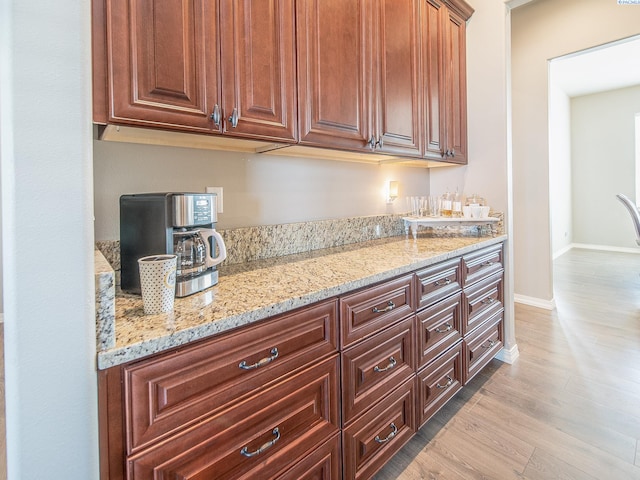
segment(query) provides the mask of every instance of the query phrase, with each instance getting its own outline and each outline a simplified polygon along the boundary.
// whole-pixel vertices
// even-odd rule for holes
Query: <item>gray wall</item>
[[[573,243],[603,246],[637,248],[634,230],[628,213],[615,197],[615,193],[623,193],[635,200],[635,115],[640,112],[640,85],[596,94],[571,98],[571,126],[572,176]]]

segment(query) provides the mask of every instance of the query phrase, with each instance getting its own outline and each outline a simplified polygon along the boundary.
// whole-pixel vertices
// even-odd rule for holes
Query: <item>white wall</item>
[[[0,29],[2,33],[0,99],[2,185],[3,259],[5,323],[6,413],[8,471],[10,480],[55,479],[98,479],[98,468],[93,253],[90,64],[90,3],[67,0],[48,2],[33,0],[3,0],[0,4]]]
[[[552,247],[552,251],[555,256],[569,247],[573,240],[571,156],[571,117],[570,98],[557,84],[554,80],[552,61],[550,72],[549,95],[549,182]]]
[[[618,192],[635,199],[635,116],[640,110],[640,86],[571,98],[571,137],[573,156],[572,181],[574,186],[572,202],[574,214],[574,243],[613,247],[637,249],[635,231],[627,211],[615,197]]]
[[[95,140],[94,147],[95,236],[97,240],[110,240],[119,238],[119,223],[118,200],[121,194],[157,191],[204,191],[206,186],[223,186],[224,211],[219,217],[218,229],[246,226],[265,225],[388,213],[403,213],[408,210],[405,195],[426,195],[429,191],[429,169],[386,165],[382,166],[331,160],[305,159],[290,157],[108,142]],[[392,205],[387,205],[383,187],[391,180],[399,181],[399,197]]]
[[[539,0],[513,10],[512,15],[513,163],[513,180],[515,263],[515,290],[517,294],[546,301],[553,300],[549,191],[548,60],[564,55],[640,33],[640,5],[619,5],[614,1],[592,0]]]

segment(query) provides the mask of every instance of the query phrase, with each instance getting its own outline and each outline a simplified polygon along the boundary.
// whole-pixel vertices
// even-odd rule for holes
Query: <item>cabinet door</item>
[[[215,104],[219,102],[219,73],[216,2],[201,0],[139,0],[123,1],[107,0],[108,67],[109,103],[109,121],[184,130],[211,132],[214,127],[210,117]]]
[[[466,25],[463,19],[450,10],[447,10],[445,33],[445,57],[447,61],[447,100],[446,108],[448,113],[447,122],[447,148],[451,153],[448,162],[467,164],[467,127],[466,104]]]
[[[374,86],[374,99],[377,136],[377,151],[401,155],[422,156],[421,144],[422,140],[421,127],[419,73],[419,9],[420,5],[418,0],[398,2],[397,0],[379,0],[377,11],[374,16],[374,22],[378,25],[374,32],[376,40],[376,72]]]
[[[297,26],[297,53],[300,143],[304,144],[355,150],[368,150],[371,127],[370,122],[371,117],[370,108],[371,96],[370,87],[371,67],[370,24],[368,20],[368,2],[364,0],[298,0],[296,4]]]
[[[294,30],[295,20],[293,0],[223,0],[220,7],[222,64],[223,68],[223,100],[221,118],[224,133],[242,136],[256,136],[294,142],[297,137]]]
[[[444,56],[444,31],[445,27],[444,16],[445,7],[438,1],[434,0],[428,0],[424,2],[421,18],[422,22],[422,56],[425,147],[425,157],[440,160],[444,158],[446,126],[445,121],[446,116]]]

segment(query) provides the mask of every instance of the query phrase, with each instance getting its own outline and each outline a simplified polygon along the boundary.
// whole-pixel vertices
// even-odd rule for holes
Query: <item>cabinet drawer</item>
[[[470,285],[499,271],[504,268],[503,253],[503,248],[502,244],[496,244],[466,255],[462,256],[462,283],[463,287]]]
[[[438,358],[418,374],[418,429],[423,425],[451,398],[462,388],[462,378],[463,374],[462,363],[462,354],[463,346],[461,340],[460,342]]]
[[[472,331],[497,312],[503,310],[503,274],[500,272],[464,290],[463,301],[463,313],[462,332],[463,336]]]
[[[417,314],[418,336],[417,353],[418,351],[418,370],[426,365],[456,343],[461,339],[462,294],[458,293],[428,308],[421,311]]]
[[[414,298],[414,291],[413,275],[407,275],[340,298],[341,328],[341,342],[343,347],[348,346],[407,316],[413,312]]]
[[[350,348],[342,353],[342,372],[343,422],[347,423],[359,415],[385,395],[408,379],[415,372],[414,325],[413,317],[410,317]]]
[[[160,478],[200,479],[209,478],[216,480],[274,478],[285,472],[288,466],[304,458],[324,442],[338,433],[338,355],[317,365],[302,371],[285,381],[241,402],[235,407],[228,409],[169,439],[128,459],[128,480],[154,480]]]
[[[284,474],[279,476],[277,480],[339,480],[341,477],[341,451],[340,434],[336,434],[333,438],[316,449]]]
[[[261,388],[281,379],[285,375],[337,351],[337,301],[333,300],[304,309],[267,322],[244,328],[228,335],[160,357],[135,364],[124,369],[126,408],[127,452],[132,453],[179,428],[184,427],[226,406],[229,401],[237,401]]]
[[[417,310],[431,305],[445,298],[461,289],[461,263],[459,257],[451,260],[445,261],[416,272],[417,284],[416,288],[418,301]]]
[[[343,431],[343,471],[345,480],[362,479],[368,479],[376,472],[411,438],[416,430],[415,419],[415,378],[412,378],[390,394],[361,417],[348,428]]]
[[[484,325],[472,333],[469,337],[464,339],[464,357],[463,384],[465,384],[472,378],[499,352],[503,345],[504,336],[503,323],[503,311],[500,311]]]

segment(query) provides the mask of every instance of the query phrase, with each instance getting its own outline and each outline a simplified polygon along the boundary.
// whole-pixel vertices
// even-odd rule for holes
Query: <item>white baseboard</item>
[[[519,350],[517,344],[508,349],[503,348],[496,354],[495,358],[505,363],[509,364],[513,364],[519,356]]]
[[[570,244],[566,246],[553,254],[553,260],[555,260],[559,257],[565,253],[569,251],[573,248],[573,244]]]
[[[552,310],[555,309],[555,300],[545,300],[533,297],[529,297],[524,295],[514,294],[514,302],[531,306],[548,310]]]
[[[622,247],[602,245],[588,244],[574,243],[570,245],[571,248],[588,249],[593,250],[608,251],[626,253],[640,254],[640,248],[636,248]]]

